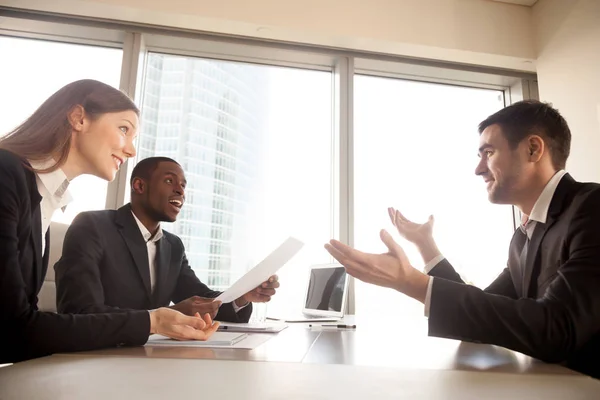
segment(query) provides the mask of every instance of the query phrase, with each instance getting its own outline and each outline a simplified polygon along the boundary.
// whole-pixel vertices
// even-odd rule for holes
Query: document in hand
[[[146,344],[148,346],[175,346],[198,347],[230,346],[234,345],[247,337],[247,333],[219,332],[215,332],[207,341],[180,341],[156,334],[150,336]]]
[[[262,261],[240,278],[234,284],[215,299],[227,303],[231,302],[257,287],[280,269],[284,265],[303,247],[304,243],[292,237],[285,241]]]

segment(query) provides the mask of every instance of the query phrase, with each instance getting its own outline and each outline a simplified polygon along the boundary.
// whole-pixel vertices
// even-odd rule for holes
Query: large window
[[[162,226],[183,239],[189,261],[199,278],[213,289],[225,289],[247,270],[257,263],[290,234],[306,243],[300,254],[281,270],[280,277],[285,288],[269,307],[301,308],[304,278],[309,264],[330,261],[322,246],[333,234],[333,217],[332,194],[333,180],[332,81],[331,72],[298,69],[150,53],[147,57],[142,109],[142,132],[138,148],[138,159],[159,155],[173,158],[181,164],[187,176],[186,202],[176,223]]]
[[[535,93],[535,76],[484,68],[467,68],[364,54],[360,58],[339,50],[228,38],[210,38],[203,34],[148,31],[116,22],[74,20],[69,23],[35,20],[25,15],[3,18],[0,27],[0,135],[7,133],[33,112],[48,96],[67,83],[87,77],[125,88],[142,110],[137,160],[152,156],[170,156],[183,166],[188,182],[186,202],[176,222],[163,227],[182,238],[191,265],[200,279],[215,290],[225,289],[290,235],[305,242],[305,247],[279,273],[283,285],[268,307],[268,315],[280,315],[301,310],[309,265],[334,261],[322,247],[331,238],[352,242],[358,249],[376,252],[385,251],[377,233],[382,228],[393,230],[385,210],[392,205],[411,218],[423,222],[430,213],[436,216],[435,236],[441,249],[465,279],[481,287],[486,285],[505,267],[507,246],[514,228],[511,207],[490,205],[482,180],[474,175],[478,144],[477,124],[485,117],[512,102]],[[119,207],[130,200],[128,176],[136,162],[129,162],[110,185],[95,177],[79,177],[70,185],[75,199],[65,213],[55,212],[54,221],[69,222],[81,210]],[[379,318],[402,314],[422,315],[424,306],[392,291],[356,282],[354,312]],[[416,268],[424,265],[412,245],[402,242]]]
[[[504,107],[504,92],[358,75],[355,79],[355,243],[358,249],[375,252],[385,252],[385,246],[379,239],[379,229],[386,228],[399,240],[415,267],[421,269],[424,264],[414,246],[400,239],[389,220],[386,208],[391,206],[401,210],[405,216],[416,221],[425,222],[431,213],[435,218],[434,235],[442,252],[465,279],[481,287],[491,282],[505,267],[509,242],[514,228],[511,206],[490,205],[482,178],[475,175],[479,137],[477,130],[478,123],[486,117]],[[405,313],[423,314],[423,305],[392,291],[358,282],[356,286],[356,314],[378,315],[383,318]]]
[[[43,101],[64,85],[80,79],[95,79],[118,88],[120,77],[122,53],[121,49],[88,46],[0,36],[0,57],[4,60],[0,64],[0,109],[2,113],[0,120],[0,136],[5,135],[21,123],[40,106]],[[81,176],[73,180],[69,187],[74,199],[64,213],[58,211],[54,213],[53,220],[69,224],[80,211],[103,209],[106,203],[107,181],[91,176]]]

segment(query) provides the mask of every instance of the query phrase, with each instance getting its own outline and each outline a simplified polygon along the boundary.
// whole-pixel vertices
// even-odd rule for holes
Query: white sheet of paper
[[[290,237],[285,241],[262,261],[240,278],[229,288],[222,293],[215,299],[226,303],[231,302],[257,287],[263,282],[273,275],[284,265],[303,247],[304,243],[297,239]]]

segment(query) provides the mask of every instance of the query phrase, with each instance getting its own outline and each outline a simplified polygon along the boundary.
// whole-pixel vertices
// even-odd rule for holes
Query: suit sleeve
[[[103,241],[92,216],[85,212],[79,214],[72,222],[65,236],[61,258],[55,265],[57,300],[57,310],[61,313],[72,313],[81,314],[126,312],[131,310],[105,305],[105,300],[100,268],[105,249]]]
[[[435,277],[443,278],[454,282],[465,283],[460,276],[455,270],[449,261],[445,258],[442,260],[429,271],[428,275]]]
[[[503,295],[515,299],[518,297],[513,284],[510,272],[506,267],[502,272],[483,292],[494,294]],[[455,270],[447,259],[444,259],[429,271],[429,275],[438,278],[442,278],[449,281],[463,284],[465,283],[460,276]]]
[[[535,299],[524,298],[516,299],[506,296],[485,292],[477,288],[443,279],[435,279],[433,283],[429,324],[429,335],[499,345],[548,362],[561,362],[580,349],[600,330],[600,297],[597,286],[600,281],[600,206],[600,191],[589,196],[581,205],[571,221],[564,244],[568,249],[568,260],[561,266],[542,297]]]
[[[25,259],[19,251],[19,242],[30,238],[19,237],[19,219],[22,214],[21,203],[28,193],[21,167],[2,162],[0,167],[0,322],[2,329],[0,336],[3,342],[0,348],[0,362],[13,362],[60,352],[82,351],[119,345],[141,345],[146,342],[150,331],[150,319],[147,311],[116,314],[82,315],[68,315],[37,311],[28,300],[27,288],[21,271],[31,267],[21,268],[21,260]]]
[[[177,303],[193,296],[212,298],[219,296],[221,292],[212,290],[206,285],[199,280],[190,266],[184,252],[181,266],[180,273],[174,293],[172,301]],[[252,304],[248,305],[237,312],[234,311],[232,303],[223,303],[214,319],[227,322],[248,322],[252,313]]]

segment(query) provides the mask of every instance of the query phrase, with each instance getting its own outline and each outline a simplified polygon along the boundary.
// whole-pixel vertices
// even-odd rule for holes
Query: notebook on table
[[[217,332],[236,332],[259,333],[277,333],[281,331],[287,327],[287,325],[282,323],[228,323],[221,322]]]
[[[155,334],[150,336],[145,346],[171,346],[202,347],[227,346],[232,346],[241,341],[247,337],[247,333],[231,332],[215,332],[208,340],[204,341],[189,340],[181,341],[173,339],[160,335]]]

